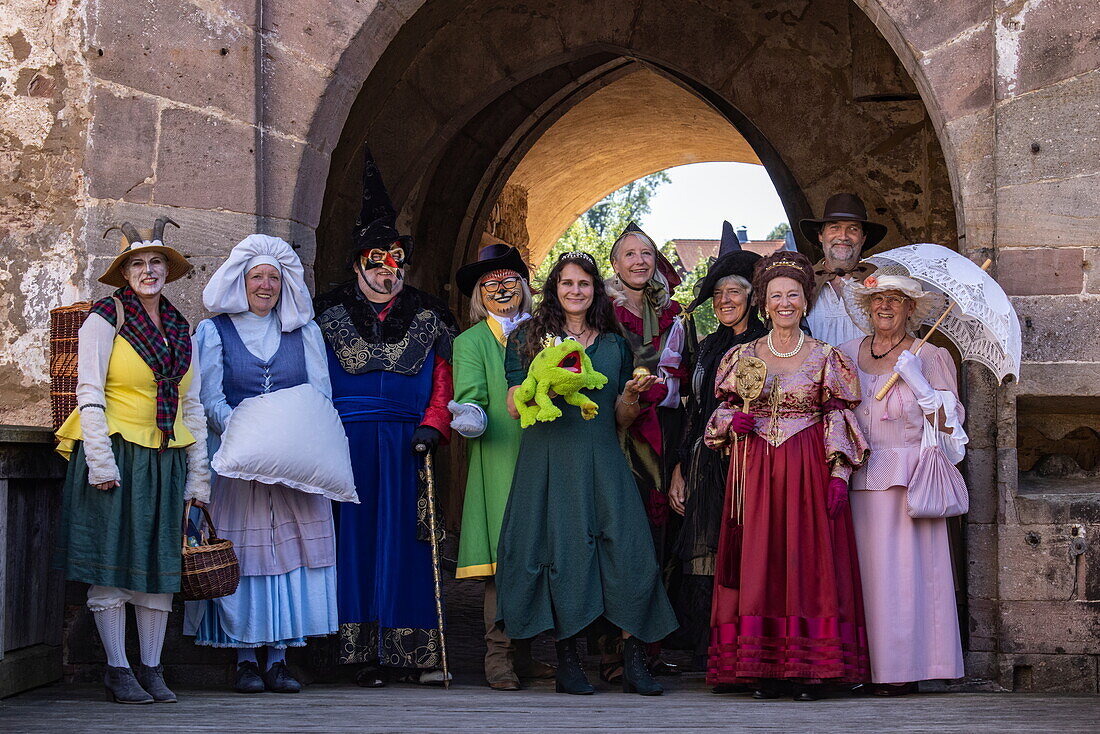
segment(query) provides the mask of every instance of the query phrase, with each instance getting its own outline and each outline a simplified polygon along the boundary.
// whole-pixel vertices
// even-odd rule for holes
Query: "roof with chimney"
[[[673,247],[678,255],[683,271],[682,275],[692,272],[702,262],[717,255],[720,239],[672,239]],[[742,240],[743,249],[754,252],[762,256],[767,256],[783,247],[785,242],[782,238],[773,240]]]

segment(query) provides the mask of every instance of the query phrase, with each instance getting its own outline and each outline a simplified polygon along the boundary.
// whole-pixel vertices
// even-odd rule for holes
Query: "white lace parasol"
[[[999,284],[979,266],[961,254],[937,244],[922,243],[900,247],[871,256],[865,260],[884,271],[908,275],[934,291],[942,294],[956,304],[938,327],[958,348],[964,360],[972,360],[985,364],[1001,381],[1008,375],[1019,377],[1021,361],[1021,327],[1013,305]],[[921,323],[932,326],[943,312],[934,309]],[[898,273],[898,266],[905,270]]]

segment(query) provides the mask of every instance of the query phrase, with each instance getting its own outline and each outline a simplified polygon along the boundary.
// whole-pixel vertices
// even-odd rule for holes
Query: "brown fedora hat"
[[[885,225],[868,220],[866,207],[859,196],[849,193],[838,193],[830,196],[825,205],[823,217],[816,219],[803,219],[799,221],[800,232],[813,244],[818,244],[818,236],[823,225],[828,222],[841,221],[856,221],[862,223],[866,238],[862,250],[873,248],[884,238],[888,230]]]
[[[168,264],[166,283],[172,282],[186,275],[193,267],[184,256],[174,249],[163,244],[162,240],[165,224],[180,226],[167,217],[160,217],[155,221],[153,229],[139,230],[129,222],[110,228],[104,233],[104,237],[116,229],[122,232],[121,251],[99,278],[99,282],[119,288],[124,287],[128,284],[122,273],[122,266],[131,255],[143,252],[158,252],[166,257]]]

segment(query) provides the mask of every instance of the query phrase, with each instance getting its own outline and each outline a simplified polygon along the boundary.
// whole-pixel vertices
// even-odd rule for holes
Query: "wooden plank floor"
[[[450,690],[395,685],[382,689],[314,685],[297,695],[262,694],[248,697],[217,690],[177,691],[182,701],[174,705],[122,706],[105,702],[98,687],[56,685],[0,701],[0,732],[50,732],[54,734],[150,732],[502,732],[650,731],[923,732],[1074,732],[1097,731],[1100,697],[981,693],[924,694],[893,699],[843,697],[811,703],[797,703],[787,700],[755,701],[743,695],[713,696],[697,677],[671,682],[665,697],[645,698],[605,689],[590,697],[559,696],[546,683],[521,692],[495,692],[472,683],[457,685]]]

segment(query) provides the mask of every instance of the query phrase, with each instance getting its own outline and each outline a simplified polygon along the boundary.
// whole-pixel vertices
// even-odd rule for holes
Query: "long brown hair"
[[[591,278],[593,285],[593,300],[586,313],[585,318],[587,326],[601,334],[610,333],[622,335],[622,330],[614,311],[614,306],[606,290],[594,258],[586,252],[569,252],[561,255],[543,283],[540,303],[535,309],[529,322],[522,326],[525,337],[522,354],[524,364],[528,366],[542,348],[544,339],[548,336],[556,337],[564,334],[565,316],[557,293],[563,268],[570,264],[578,266]]]

